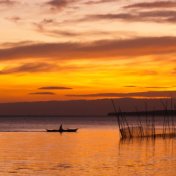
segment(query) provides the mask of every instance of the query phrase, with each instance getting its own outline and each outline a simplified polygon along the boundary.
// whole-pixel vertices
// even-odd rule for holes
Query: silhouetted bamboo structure
[[[117,120],[118,125],[121,136],[125,136],[121,130],[121,125],[119,113],[117,112],[116,107],[113,101],[114,100],[111,100],[112,102],[113,107],[116,114]]]
[[[122,112],[122,111],[120,107],[118,107],[118,112],[116,106],[113,100],[112,101],[112,102],[117,120],[118,125],[121,136],[122,139],[127,138],[142,137],[140,138],[147,137],[155,138],[158,137],[164,137],[162,138],[169,137],[176,137],[176,128],[175,124],[176,110],[176,105],[174,104],[172,99],[169,107],[167,102],[161,102],[163,106],[162,115],[164,117],[160,118],[161,117],[156,118],[157,114],[159,111],[154,110],[150,112],[148,110],[147,104],[145,104],[145,114],[144,116],[144,112],[142,112],[143,118],[136,107],[136,118],[135,122],[134,119],[129,121],[127,119],[128,113]],[[158,124],[157,123],[157,119],[158,121],[159,119]],[[131,114],[135,115],[132,113],[131,113]]]

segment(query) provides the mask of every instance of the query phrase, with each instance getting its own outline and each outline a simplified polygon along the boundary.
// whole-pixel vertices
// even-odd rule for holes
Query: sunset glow
[[[56,100],[89,99],[120,97],[153,97],[151,98],[176,96],[176,85],[175,81],[176,71],[176,35],[175,31],[176,11],[175,12],[176,5],[175,1],[156,1],[150,0],[143,2],[143,0],[62,0],[44,0],[40,1],[36,0],[0,0],[0,13],[1,17],[0,24],[1,28],[0,37],[0,92],[1,102],[33,101]],[[152,95],[146,93],[150,91]]]

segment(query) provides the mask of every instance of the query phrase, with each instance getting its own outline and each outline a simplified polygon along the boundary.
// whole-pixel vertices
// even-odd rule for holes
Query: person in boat
[[[62,123],[59,128],[59,131],[63,131]]]

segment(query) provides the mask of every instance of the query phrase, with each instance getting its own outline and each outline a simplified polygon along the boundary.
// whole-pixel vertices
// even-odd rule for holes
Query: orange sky
[[[175,1],[139,0],[56,0],[0,0],[0,25],[1,29],[0,34],[0,102],[53,100],[88,99],[120,97],[161,97],[176,96],[176,84],[175,80],[176,70],[176,35],[175,31],[176,13],[176,5]]]

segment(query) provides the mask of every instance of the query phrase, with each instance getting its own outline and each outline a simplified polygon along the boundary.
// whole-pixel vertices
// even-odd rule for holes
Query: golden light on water
[[[35,174],[38,175],[44,175],[49,176],[59,174],[69,175],[71,172],[73,176],[81,174],[88,176],[93,175],[109,175],[113,176],[118,175],[134,175],[139,174],[142,176],[150,174],[156,174],[160,176],[165,176],[166,173],[171,176],[175,174],[173,167],[176,161],[171,159],[176,155],[174,150],[175,142],[173,139],[157,139],[154,141],[149,139],[147,140],[141,140],[119,141],[117,130],[105,129],[94,129],[88,130],[84,129],[77,134],[65,134],[61,135],[57,134],[40,133],[2,133],[0,147],[1,155],[0,159],[1,165],[1,173],[5,176],[10,174],[31,175]]]

